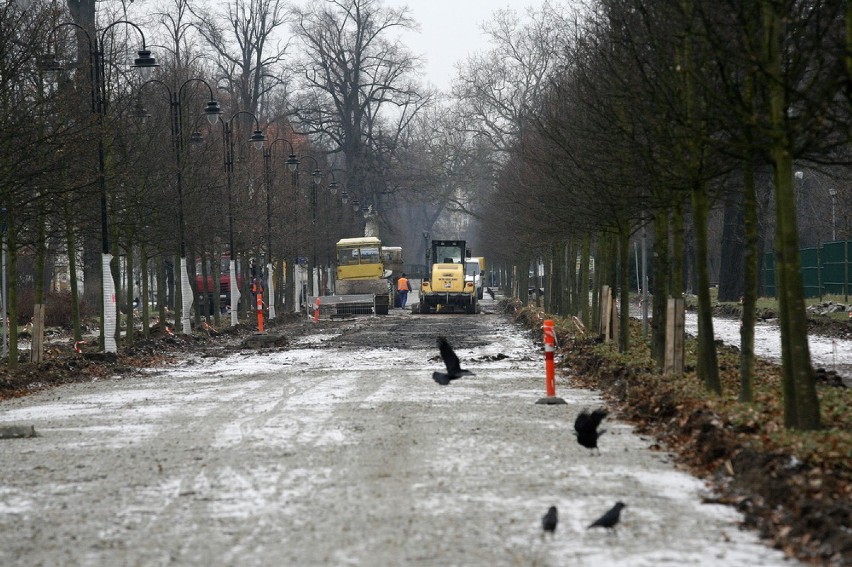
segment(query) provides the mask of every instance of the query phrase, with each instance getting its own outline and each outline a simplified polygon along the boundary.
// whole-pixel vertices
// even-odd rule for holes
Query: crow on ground
[[[606,430],[596,431],[601,422],[608,414],[606,410],[602,409],[596,409],[590,414],[585,408],[577,417],[574,425],[578,443],[583,446],[592,450],[597,449],[599,454],[601,452],[597,446],[597,440]]]
[[[594,522],[589,525],[587,529],[594,527],[603,527],[609,529],[614,529],[620,518],[620,511],[627,506],[621,502],[617,502],[612,508]]]
[[[495,295],[493,291],[489,286],[488,288],[487,286],[486,291],[493,301],[495,299]]]
[[[447,369],[447,373],[433,372],[432,378],[440,385],[448,385],[450,381],[458,378],[464,375],[473,375],[473,373],[460,367],[460,363],[459,359],[447,341],[445,337],[439,336],[437,341],[441,358],[442,358]]]
[[[551,506],[548,510],[546,514],[542,516],[542,526],[543,530],[542,535],[543,539],[548,531],[553,538],[558,521],[558,514],[556,506]]]

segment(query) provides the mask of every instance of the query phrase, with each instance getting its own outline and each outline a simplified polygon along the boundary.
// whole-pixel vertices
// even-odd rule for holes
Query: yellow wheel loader
[[[431,269],[428,277],[422,281],[420,292],[419,314],[461,312],[472,314],[477,313],[477,296],[474,281],[465,278],[466,243],[462,240],[433,240],[431,244]]]

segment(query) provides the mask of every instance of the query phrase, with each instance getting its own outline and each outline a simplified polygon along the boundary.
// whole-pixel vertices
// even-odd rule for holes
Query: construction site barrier
[[[348,318],[358,315],[376,315],[376,309],[375,294],[360,294],[358,295],[332,295],[311,297],[306,305],[306,315],[314,321]]]

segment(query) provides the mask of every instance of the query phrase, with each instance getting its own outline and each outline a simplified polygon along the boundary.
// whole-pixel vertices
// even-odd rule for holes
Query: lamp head
[[[216,123],[219,117],[223,112],[218,103],[215,99],[212,99],[207,102],[204,112],[209,124],[212,125]]]
[[[300,161],[294,153],[290,153],[286,162],[289,171],[293,172],[297,171],[299,164],[300,166]]]
[[[142,79],[146,81],[150,79],[151,74],[154,68],[159,66],[155,59],[151,54],[151,51],[143,48],[138,51],[139,57],[136,58],[132,67],[138,69],[140,72]]]
[[[250,139],[251,144],[255,149],[259,150],[263,149],[266,138],[265,137],[261,130],[255,130]]]
[[[144,124],[151,115],[148,113],[141,100],[138,100],[135,105],[134,109],[130,113],[132,117],[139,121],[139,123]]]
[[[63,65],[57,60],[55,55],[52,51],[48,51],[39,59],[39,68],[41,71],[46,73],[55,74],[64,70]]]

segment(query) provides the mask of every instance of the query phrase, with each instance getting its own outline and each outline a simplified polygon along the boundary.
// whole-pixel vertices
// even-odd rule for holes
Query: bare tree
[[[548,79],[564,63],[565,47],[571,43],[568,35],[573,28],[567,9],[548,0],[538,9],[529,9],[526,18],[521,18],[516,11],[509,9],[498,10],[491,21],[484,24],[483,29],[491,44],[490,49],[470,56],[459,68],[459,74],[453,85],[453,94],[469,118],[469,127],[488,142],[493,149],[499,152],[509,152],[520,136],[524,120],[534,102],[548,86]]]
[[[266,97],[285,84],[287,73],[285,65],[288,42],[278,36],[288,22],[286,6],[283,0],[235,0],[223,6],[220,12],[203,12],[200,5],[191,8],[198,19],[196,26],[199,32],[211,49],[218,87],[227,90],[237,109],[264,115],[263,103]]]
[[[322,145],[330,146],[332,152],[343,154],[349,192],[360,197],[363,202],[379,206],[378,200],[388,189],[383,173],[391,162],[402,134],[430,98],[417,84],[413,76],[419,62],[393,35],[395,31],[416,27],[406,9],[387,8],[377,0],[325,0],[309,8],[295,10],[294,33],[299,36],[304,46],[304,56],[298,64],[302,88],[291,113],[306,132],[315,136]]]

